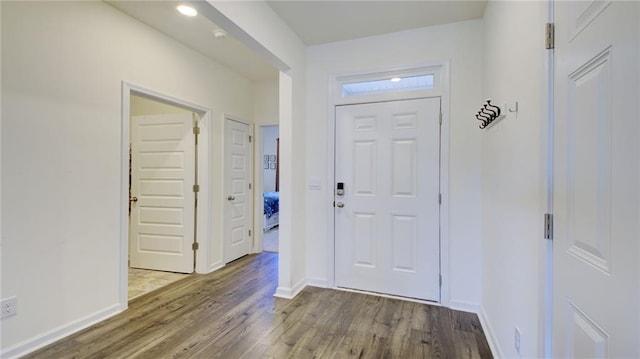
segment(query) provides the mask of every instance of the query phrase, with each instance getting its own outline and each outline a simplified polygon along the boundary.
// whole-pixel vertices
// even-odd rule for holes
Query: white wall
[[[484,96],[492,98],[496,104],[518,101],[520,110],[516,115],[512,113],[489,129],[482,131],[483,175],[482,181],[483,225],[483,313],[500,356],[517,357],[514,347],[514,331],[516,326],[521,330],[521,357],[543,357],[542,342],[543,264],[544,260],[543,215],[545,211],[545,135],[547,119],[543,94],[545,83],[544,23],[546,16],[544,2],[518,2],[490,1],[484,15],[485,33],[484,50]]]
[[[254,113],[253,117],[255,125],[262,124],[277,124],[279,121],[279,114],[278,107],[279,105],[278,80],[270,80],[268,81],[262,81],[254,82]]]
[[[2,217],[1,210],[2,206],[0,204],[0,297],[1,299],[5,298],[3,294],[2,287],[2,254],[3,242]],[[0,203],[2,203],[2,168],[1,164],[2,152],[2,144],[1,137],[2,129],[2,111],[0,110]],[[2,78],[2,42],[1,38],[2,18],[2,6],[0,6],[0,83]],[[1,348],[3,348],[2,341],[2,326],[0,322],[0,354],[1,352]],[[2,108],[1,88],[0,90],[0,109]]]
[[[264,126],[262,132],[262,157],[259,157],[259,161],[263,164],[263,185],[262,187],[264,192],[272,192],[276,191],[275,180],[276,182],[276,168],[272,168],[270,160],[268,169],[264,169],[264,156],[277,156],[277,145],[276,141],[279,135],[278,126]]]
[[[280,70],[279,86],[280,164],[280,184],[279,267],[279,283],[276,295],[282,297],[290,297],[302,289],[306,280],[306,266],[305,262],[307,213],[306,212],[306,142],[307,138],[306,97],[306,56],[305,47],[302,42],[264,1],[248,2],[206,0],[215,10],[203,9],[202,13],[268,60]]]
[[[322,189],[307,192],[307,275],[311,283],[319,285],[331,284],[329,259],[334,253],[328,253],[329,243],[333,238],[327,229],[329,221],[328,214],[332,199],[332,183],[328,176],[328,145],[330,141],[328,84],[332,75],[371,70],[375,71],[451,60],[450,109],[450,167],[449,212],[450,278],[450,295],[451,305],[471,310],[479,308],[481,293],[481,172],[480,133],[472,115],[481,101],[482,59],[482,21],[475,20],[323,45],[308,47],[308,90],[307,171],[309,180],[320,180]]]
[[[250,119],[253,114],[252,84],[246,79],[125,15],[102,2],[2,2],[2,160],[2,246],[2,292],[4,296],[18,296],[18,316],[2,319],[2,351],[26,349],[71,327],[78,326],[112,313],[119,308],[119,247],[120,219],[121,143],[121,80],[212,109],[214,133],[213,161],[219,168],[222,161],[222,111]],[[222,203],[222,179],[213,177],[213,203]],[[212,246],[211,262],[221,259],[221,253]],[[213,208],[212,218],[222,218],[220,205]],[[222,229],[218,219],[211,228]],[[223,234],[218,230],[212,237],[220,239]]]

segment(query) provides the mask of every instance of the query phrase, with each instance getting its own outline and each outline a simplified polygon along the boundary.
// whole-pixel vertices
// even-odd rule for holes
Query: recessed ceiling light
[[[402,79],[398,77],[393,77],[395,78],[391,78],[390,81],[393,82],[400,82]]]
[[[227,34],[224,30],[220,29],[214,29],[213,32],[214,37],[218,39],[221,39],[226,38]]]
[[[177,10],[182,14],[186,16],[193,17],[197,15],[198,13],[196,9],[190,6],[184,5],[179,5],[178,7],[177,5]]]

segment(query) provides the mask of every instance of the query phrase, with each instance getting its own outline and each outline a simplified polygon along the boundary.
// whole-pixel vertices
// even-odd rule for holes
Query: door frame
[[[131,107],[130,100],[131,95],[136,95],[167,104],[183,108],[198,114],[200,118],[199,122],[200,132],[198,139],[197,155],[198,181],[200,188],[198,195],[196,219],[198,224],[196,231],[196,238],[198,238],[199,248],[196,254],[196,260],[195,273],[206,273],[210,271],[208,267],[211,226],[210,211],[212,207],[211,194],[210,168],[213,168],[211,152],[212,125],[211,120],[211,109],[168,95],[127,82],[122,80],[121,145],[120,212],[120,277],[119,294],[120,310],[128,309],[128,268],[129,246],[129,217],[128,213],[129,195],[129,158],[130,128],[131,122],[130,111]]]
[[[227,149],[227,140],[226,135],[227,121],[230,120],[247,125],[249,128],[249,135],[253,138],[249,145],[248,153],[250,157],[248,167],[251,172],[249,179],[253,193],[246,197],[252,202],[248,212],[253,218],[249,221],[250,229],[252,234],[251,239],[252,242],[248,254],[255,253],[256,243],[256,220],[255,216],[256,208],[256,203],[255,199],[256,187],[255,179],[256,175],[255,168],[256,164],[255,157],[256,140],[255,131],[255,127],[253,123],[237,116],[223,113],[223,122],[222,143],[223,153],[222,157],[223,161],[222,166],[223,177],[226,173]],[[227,210],[223,204],[222,221],[222,233],[226,234],[227,225],[226,220]],[[223,265],[226,265],[226,255],[225,251],[226,243],[226,238],[222,238],[222,259]],[[223,203],[226,204],[226,191],[227,179],[225,176],[222,181]]]
[[[279,130],[279,122],[269,122],[267,123],[259,123],[254,124],[254,226],[254,244],[252,248],[252,253],[259,253],[263,251],[264,237],[263,226],[264,204],[263,200],[264,180],[262,163],[259,159],[263,157],[263,132],[265,127],[278,126],[278,132]]]
[[[328,191],[327,210],[327,226],[329,234],[327,240],[327,287],[338,289],[335,284],[335,223],[333,202],[334,198],[333,187],[335,180],[335,131],[336,105],[357,104],[386,101],[439,97],[442,116],[440,139],[440,189],[442,197],[440,209],[440,273],[442,280],[440,290],[440,299],[438,303],[446,307],[450,306],[449,236],[449,165],[450,149],[449,145],[450,117],[449,93],[450,83],[450,61],[445,60],[434,62],[407,67],[382,69],[378,71],[352,72],[331,75],[330,79],[328,113],[328,155],[327,182],[331,187]],[[355,80],[363,81],[377,79],[382,76],[389,77],[396,75],[417,74],[424,73],[436,73],[439,79],[433,89],[416,91],[397,92],[383,95],[359,96],[352,98],[342,97],[340,89],[341,84]],[[470,310],[466,306],[460,309]]]
[[[544,169],[542,173],[546,176],[543,186],[544,200],[543,205],[546,209],[546,213],[553,214],[553,183],[554,151],[553,147],[554,139],[554,114],[555,98],[554,90],[555,62],[554,49],[548,49],[545,54],[544,71],[545,80],[542,91],[542,97],[547,115],[546,122],[542,123],[543,153]],[[541,287],[543,291],[540,295],[541,328],[542,336],[538,341],[538,347],[544,354],[546,358],[551,358],[553,354],[553,281],[554,274],[553,267],[553,239],[545,239],[541,277]],[[554,8],[556,0],[548,0],[542,4],[547,15],[543,17],[547,23],[555,23]]]

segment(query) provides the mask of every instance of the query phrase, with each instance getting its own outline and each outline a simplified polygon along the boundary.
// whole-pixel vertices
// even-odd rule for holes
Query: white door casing
[[[132,153],[131,174],[131,195],[134,199],[131,205],[130,234],[130,267],[139,268],[188,273],[193,272],[194,260],[192,245],[194,238],[195,199],[193,189],[195,181],[195,144],[192,113],[145,116],[136,116],[131,118],[131,149]]]
[[[253,213],[253,202],[252,179],[253,175],[252,146],[250,141],[251,131],[251,125],[226,117],[225,122],[225,158],[224,165],[225,187],[224,228],[224,262],[227,263],[250,253],[253,243],[252,237]]]
[[[638,343],[640,336],[639,304],[640,286],[638,267],[639,257],[639,154],[638,139],[640,114],[638,108],[639,2],[588,2],[556,1],[555,6],[555,57],[554,172],[553,327],[554,358],[640,358]]]
[[[335,195],[335,286],[434,301],[440,301],[439,187],[440,173],[440,97],[352,105],[336,106],[335,190],[339,183],[344,183],[344,195]]]

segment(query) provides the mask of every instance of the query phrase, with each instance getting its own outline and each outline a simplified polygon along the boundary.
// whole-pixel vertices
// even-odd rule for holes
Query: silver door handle
[[[230,195],[226,198],[230,201],[231,201],[235,200],[235,196]]]
[[[342,202],[337,202],[336,205],[338,208],[342,208],[344,207],[344,203]]]

